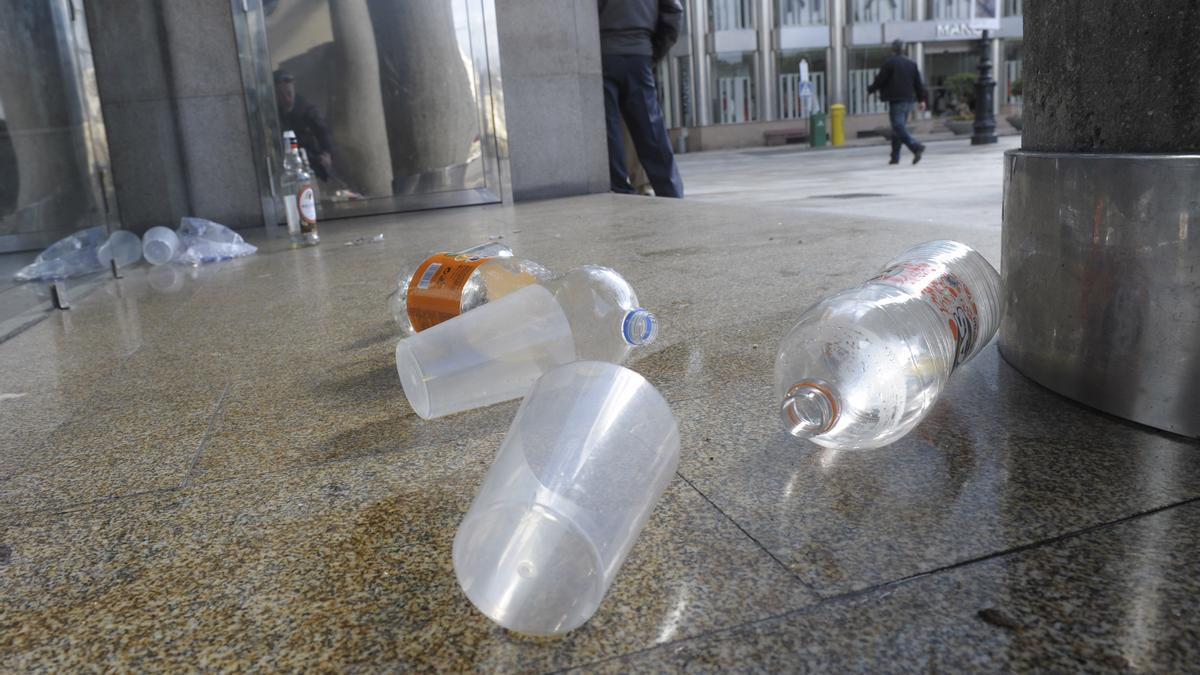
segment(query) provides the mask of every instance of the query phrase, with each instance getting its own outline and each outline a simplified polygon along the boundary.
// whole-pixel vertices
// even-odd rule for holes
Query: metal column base
[[[1200,155],[1090,155],[1011,151],[1006,154],[1002,256],[1005,316],[1000,333],[1000,349],[1005,359],[1026,376],[1059,393],[1109,413],[1175,433],[1200,438]]]

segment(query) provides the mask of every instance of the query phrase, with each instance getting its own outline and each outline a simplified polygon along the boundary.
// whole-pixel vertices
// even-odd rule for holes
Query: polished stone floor
[[[775,417],[770,378],[775,346],[801,310],[825,293],[856,283],[910,243],[945,236],[967,241],[998,263],[998,220],[905,219],[881,205],[877,217],[795,208],[600,195],[505,207],[448,210],[329,224],[317,249],[289,250],[281,239],[264,239],[258,256],[196,269],[134,269],[81,290],[70,311],[29,313],[0,348],[0,670],[263,670],[706,671],[1187,671],[1200,663],[1200,444],[1098,414],[1032,384],[1001,361],[994,344],[958,373],[931,415],[912,435],[885,450],[836,454],[786,436]],[[456,586],[450,558],[452,536],[512,418],[515,401],[430,422],[417,419],[404,400],[392,363],[393,331],[384,300],[399,264],[429,249],[466,247],[493,236],[555,269],[602,262],[624,274],[662,319],[661,338],[630,363],[665,393],[682,425],[681,467],[593,620],[561,640],[531,639],[507,633],[476,612]],[[382,231],[383,244],[342,245]]]

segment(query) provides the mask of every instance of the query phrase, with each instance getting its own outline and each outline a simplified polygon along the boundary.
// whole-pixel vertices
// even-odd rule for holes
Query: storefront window
[[[848,114],[854,115],[887,113],[887,102],[879,99],[877,94],[868,95],[866,90],[873,81],[879,69],[890,53],[887,48],[879,47],[853,48],[847,51],[848,83]]]
[[[780,26],[796,26],[827,25],[827,8],[829,3],[836,0],[778,0],[777,11]]]
[[[696,126],[692,102],[692,65],[690,56],[685,56],[678,59],[679,86],[678,90],[682,126],[689,127]]]
[[[1005,0],[1004,5],[1004,16],[1019,16],[1023,15],[1023,0]]]
[[[906,20],[907,16],[906,7],[908,3],[904,0],[850,0],[850,9],[848,19],[850,23],[881,23]]]
[[[753,0],[709,0],[710,21],[714,31],[754,29],[753,13]]]
[[[927,0],[927,11],[926,16],[933,20],[960,20],[965,21],[970,19],[971,5],[975,0]]]
[[[1009,105],[1018,105],[1022,102],[1023,82],[1016,92],[1012,84],[1022,79],[1022,42],[1018,40],[1004,40],[1004,78],[1003,82],[1004,102]]]
[[[713,88],[714,122],[720,124],[742,123],[757,120],[756,99],[754,84],[754,66],[755,54],[751,52],[716,54],[713,58]]]
[[[822,49],[813,50],[789,50],[780,53],[778,57],[778,80],[777,85],[778,119],[805,118],[810,111],[805,108],[806,100],[801,96],[800,65],[801,59],[808,60],[809,80],[813,85],[813,95],[808,103],[813,110],[826,111],[825,103],[827,94],[826,83],[826,51]]]

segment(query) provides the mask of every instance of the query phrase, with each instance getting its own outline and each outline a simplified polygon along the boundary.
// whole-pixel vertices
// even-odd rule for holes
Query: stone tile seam
[[[740,532],[751,541],[789,576],[801,585],[805,589],[817,597],[819,602],[821,597],[814,587],[802,578],[765,546],[718,506],[691,481],[684,476],[681,471],[677,471],[676,475],[697,493],[708,504]]]
[[[827,606],[875,593],[884,589],[902,586],[933,575],[1005,557],[1018,555],[1033,549],[1052,545],[1176,508],[1183,508],[1200,503],[1200,496],[1138,513],[991,554],[959,562],[900,578],[879,583],[864,588],[823,597],[814,603],[732,626],[712,629],[688,636],[620,654],[609,656],[586,663],[548,672],[556,674],[584,670],[619,659],[646,653],[671,645],[676,645],[738,630],[788,617],[813,613]]]
[[[233,382],[227,381],[218,397],[208,420],[205,431],[189,464],[182,480],[176,487],[182,489],[190,485],[196,464],[201,456],[211,434],[222,411],[224,402]]]

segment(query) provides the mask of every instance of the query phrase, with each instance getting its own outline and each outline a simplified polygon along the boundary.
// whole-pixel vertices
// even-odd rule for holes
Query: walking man
[[[926,147],[917,142],[906,129],[906,120],[915,103],[919,103],[919,110],[924,112],[928,98],[928,93],[924,86],[918,67],[914,62],[903,55],[904,43],[900,40],[894,40],[891,46],[892,55],[884,62],[874,81],[868,88],[868,94],[880,92],[881,97],[888,102],[892,137],[891,141],[892,149],[889,164],[898,164],[901,145],[907,146],[913,155],[912,164],[918,164]]]
[[[626,167],[622,118],[629,131],[638,157],[657,196],[683,198],[683,185],[671,148],[662,113],[657,100],[653,64],[667,53],[676,40],[681,26],[683,10],[679,0],[598,0],[607,136],[611,190],[621,193],[634,193]]]

